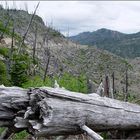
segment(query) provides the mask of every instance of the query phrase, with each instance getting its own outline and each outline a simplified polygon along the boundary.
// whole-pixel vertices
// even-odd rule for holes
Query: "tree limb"
[[[84,125],[80,127],[82,128],[81,129],[85,132],[92,138],[94,139],[92,140],[103,140],[103,138],[98,134],[85,125]]]
[[[34,11],[33,15],[32,15],[29,23],[25,33],[23,36],[21,43],[18,50],[18,55],[20,53],[22,46],[24,43],[24,41],[27,35],[31,25],[34,17],[39,6],[40,2],[39,1]]]

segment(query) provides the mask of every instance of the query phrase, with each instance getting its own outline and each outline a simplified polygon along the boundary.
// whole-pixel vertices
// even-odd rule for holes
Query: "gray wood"
[[[17,129],[26,129],[32,134],[38,137],[43,137],[61,135],[74,135],[83,133],[81,126],[85,125],[92,130],[97,132],[101,131],[114,130],[140,130],[140,106],[135,104],[128,103],[105,97],[100,97],[99,95],[95,94],[90,95],[73,92],[66,90],[58,88],[54,88],[44,87],[27,90],[21,88],[15,87],[0,87],[0,126],[10,126],[14,125]]]
[[[34,11],[31,17],[30,21],[24,34],[22,38],[22,40],[18,50],[18,55],[20,53],[22,46],[23,45],[27,35],[30,28],[35,15],[40,3],[39,1],[37,5],[38,6],[36,6]]]
[[[8,87],[0,86],[0,126],[4,127],[9,126],[7,127],[12,126],[14,125],[13,121],[17,114],[22,112],[22,110],[25,110],[24,112],[26,111],[26,107],[27,107],[29,100],[29,96],[27,94],[27,90],[21,89],[23,88],[13,87]]]
[[[100,135],[96,133],[85,125],[84,125],[80,128],[87,133],[93,140],[103,140],[103,139]]]

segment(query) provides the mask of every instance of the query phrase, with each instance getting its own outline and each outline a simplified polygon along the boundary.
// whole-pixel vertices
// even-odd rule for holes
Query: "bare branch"
[[[23,36],[21,43],[18,50],[18,55],[20,53],[22,46],[24,43],[25,39],[27,35],[31,25],[34,17],[39,6],[40,2],[39,1],[34,11],[33,15],[32,15],[29,23],[25,33]]]
[[[35,32],[35,37],[33,45],[33,61],[35,64],[35,56],[36,50],[37,38],[37,32],[38,28],[36,23]]]
[[[98,134],[91,129],[85,125],[84,125],[80,128],[88,134],[86,135],[88,135],[92,138],[94,139],[92,140],[103,140],[103,138]]]

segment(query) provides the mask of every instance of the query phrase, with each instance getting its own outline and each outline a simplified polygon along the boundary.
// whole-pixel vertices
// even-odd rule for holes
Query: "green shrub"
[[[17,133],[12,137],[12,140],[26,140],[29,134],[24,130],[24,131]]]
[[[30,135],[25,131],[25,130],[18,133],[16,133],[16,134],[12,136],[13,137],[9,139],[14,140],[24,140]],[[0,129],[0,134],[2,134],[2,133],[5,129],[6,128],[2,127]]]
[[[64,73],[63,76],[59,77],[59,78],[56,76],[52,78],[48,77],[47,76],[45,82],[43,82],[43,80],[38,76],[36,76],[32,78],[26,82],[22,84],[23,89],[24,88],[35,87],[39,87],[44,86],[53,87],[54,85],[54,81],[57,80],[57,81],[60,86],[60,87],[64,87],[64,88],[69,90],[72,91],[78,92],[87,93],[88,88],[87,87],[87,80],[85,76],[83,75],[78,76],[74,76],[68,73]]]
[[[31,78],[31,79],[24,83],[22,85],[23,88],[36,87],[40,87],[44,86],[53,87],[54,83],[54,79],[52,79],[48,77],[47,76],[45,82],[42,82],[44,81],[40,78],[42,77],[36,76],[34,77]]]
[[[9,48],[3,47],[0,46],[0,55],[3,55],[5,58],[8,57],[9,52]]]
[[[13,60],[13,66],[12,64],[10,75],[11,73],[11,80],[13,85],[16,86],[22,86],[22,84],[28,81],[29,77],[29,73],[28,73],[30,66],[30,59],[28,55],[26,54],[23,54],[19,55],[14,55]]]
[[[83,75],[78,76],[74,76],[68,73],[64,73],[62,77],[60,78],[56,78],[58,77],[54,78],[58,81],[58,84],[62,87],[63,87],[71,91],[78,92],[87,93],[88,90],[87,85],[87,80],[85,76]]]
[[[7,86],[10,85],[10,81],[9,83],[6,72],[6,66],[0,59],[0,85],[3,84]]]
[[[5,129],[6,128],[2,127],[0,129],[0,136],[2,133]]]
[[[13,22],[11,21],[10,21],[8,26],[6,29],[2,21],[0,21],[0,32],[1,32],[8,36],[12,37],[13,33],[12,35]],[[18,40],[21,40],[21,36],[19,34],[15,33],[14,34],[14,38]]]

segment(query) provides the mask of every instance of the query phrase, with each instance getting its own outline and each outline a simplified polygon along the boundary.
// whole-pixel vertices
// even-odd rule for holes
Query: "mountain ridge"
[[[92,32],[84,32],[74,36],[69,37],[69,39],[80,44],[84,45],[88,45],[92,46],[96,45],[97,48],[109,51],[110,52],[125,58],[131,58],[140,57],[140,32],[135,33],[131,34],[122,33],[117,31],[112,30],[103,28],[100,29]]]

